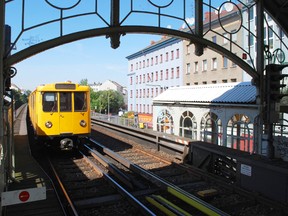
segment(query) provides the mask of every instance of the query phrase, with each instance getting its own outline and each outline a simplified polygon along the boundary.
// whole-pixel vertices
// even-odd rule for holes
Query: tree
[[[31,92],[32,91],[27,91],[23,94],[19,91],[14,90],[12,89],[13,98],[15,102],[15,109],[17,109],[23,104],[27,103],[28,101],[28,97]]]
[[[81,85],[88,86],[88,80],[86,77],[85,79],[81,79],[79,83]]]
[[[92,93],[93,96],[91,98],[91,107],[96,110],[96,112],[104,113],[108,113],[108,102],[109,104],[109,113],[116,113],[120,110],[119,109],[124,107],[125,103],[124,104],[124,99],[122,94],[116,91],[110,90],[106,90],[104,91],[100,91]]]

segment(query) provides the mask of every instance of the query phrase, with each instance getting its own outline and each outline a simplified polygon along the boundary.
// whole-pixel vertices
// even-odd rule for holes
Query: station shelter
[[[227,83],[203,85],[183,86],[170,88],[153,99],[153,130],[182,137],[214,143],[215,144],[253,153],[257,151],[257,139],[255,139],[256,130],[258,122],[259,107],[256,103],[257,94],[256,87],[249,82]]]

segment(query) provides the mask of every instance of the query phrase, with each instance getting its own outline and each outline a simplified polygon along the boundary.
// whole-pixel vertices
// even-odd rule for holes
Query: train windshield
[[[42,102],[43,107],[43,111],[46,112],[56,112],[58,111],[57,102],[57,93],[49,92],[44,92],[43,95],[43,104]]]
[[[71,112],[72,110],[72,101],[71,92],[61,92],[59,93],[60,95],[60,112]]]
[[[86,97],[86,93],[84,92],[74,92],[74,110],[77,111],[85,111],[87,110]]]

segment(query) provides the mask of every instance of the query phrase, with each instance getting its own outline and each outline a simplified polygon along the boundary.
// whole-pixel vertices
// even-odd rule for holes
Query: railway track
[[[211,181],[207,181],[207,177],[203,178],[202,174],[193,170],[189,165],[184,165],[171,162],[169,155],[166,159],[164,155],[158,156],[153,152],[148,152],[141,148],[141,149],[122,143],[110,145],[105,142],[101,144],[91,138],[83,141],[83,147],[77,154],[67,157],[53,158],[51,162],[63,185],[78,215],[159,215],[254,215],[283,215],[283,212],[258,203],[254,199],[241,195],[234,191],[221,186],[219,186],[219,182]]]

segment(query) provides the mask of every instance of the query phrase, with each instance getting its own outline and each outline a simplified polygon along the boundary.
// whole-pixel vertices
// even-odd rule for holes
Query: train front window
[[[43,93],[43,97],[42,104],[44,113],[45,112],[56,112],[58,111],[57,102],[57,94],[52,92],[45,92]]]
[[[74,92],[74,110],[77,111],[86,111],[87,109],[87,105],[86,101],[87,101],[86,97],[86,93],[84,92]]]
[[[72,107],[71,92],[60,92],[60,112],[70,112],[72,111]]]

